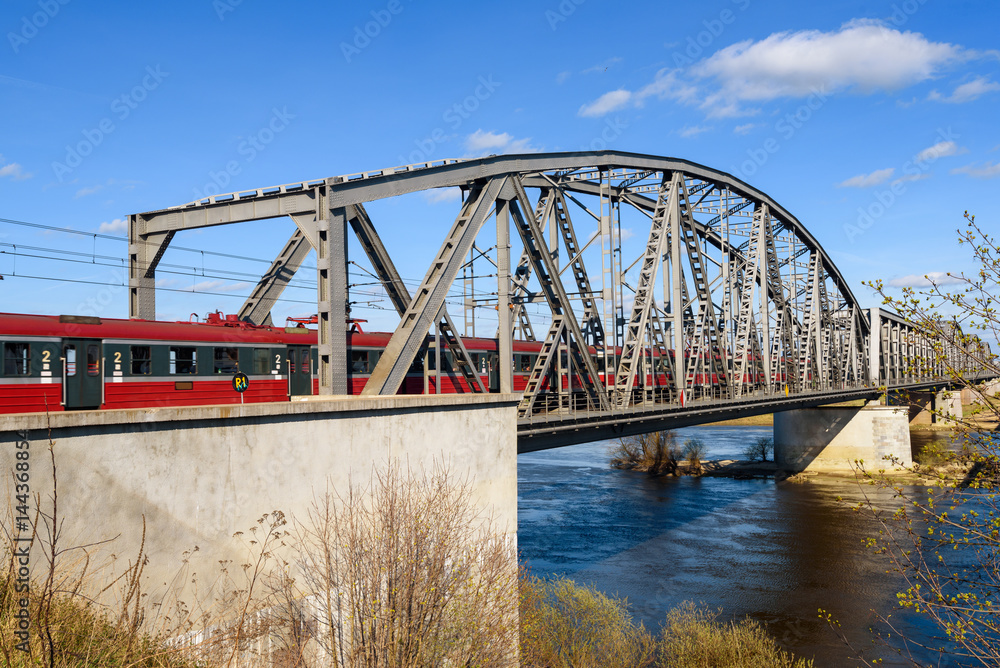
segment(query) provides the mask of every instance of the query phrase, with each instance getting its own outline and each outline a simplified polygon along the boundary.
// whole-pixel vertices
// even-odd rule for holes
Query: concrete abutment
[[[910,466],[912,462],[909,431],[909,416],[907,407],[869,405],[862,407],[820,407],[774,413],[774,458],[779,468],[789,471],[850,471],[856,468],[855,460],[862,460],[868,470],[894,467],[886,457],[895,458],[900,466]]]
[[[305,522],[314,501],[330,489],[345,495],[351,485],[365,486],[375,471],[393,461],[414,474],[445,466],[454,480],[471,484],[474,505],[492,517],[511,545],[512,568],[516,568],[517,495],[516,472],[516,395],[490,395],[358,397],[321,397],[285,403],[8,415],[0,416],[0,467],[6,482],[1,487],[13,508],[15,496],[13,472],[26,460],[33,516],[36,492],[44,509],[51,507],[52,471],[48,450],[50,433],[58,477],[59,514],[64,523],[61,547],[88,545],[92,565],[117,560],[117,573],[138,553],[145,520],[146,590],[151,601],[165,594],[184,595],[191,592],[171,591],[197,572],[205,584],[223,560],[242,565],[248,557],[245,543],[233,538],[238,531],[246,536],[262,515],[278,509],[294,521]],[[45,568],[41,553],[32,553],[32,576],[42,577]]]

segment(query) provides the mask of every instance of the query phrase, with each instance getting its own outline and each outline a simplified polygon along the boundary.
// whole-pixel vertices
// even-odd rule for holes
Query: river
[[[858,665],[857,655],[817,615],[821,607],[840,621],[842,634],[867,657],[883,656],[886,665],[910,665],[883,651],[873,656],[871,628],[878,613],[888,614],[909,633],[921,633],[921,621],[900,612],[894,598],[901,587],[898,576],[886,573],[887,564],[862,545],[862,539],[874,531],[874,521],[848,507],[862,497],[862,489],[854,480],[815,477],[803,484],[757,479],[651,477],[645,473],[612,469],[609,465],[609,442],[597,442],[518,456],[519,546],[523,559],[535,575],[562,575],[628,599],[633,615],[655,631],[668,609],[690,600],[721,611],[724,619],[751,617],[764,623],[781,645],[800,656],[814,657],[819,668]],[[771,435],[771,427],[710,427],[677,429],[679,439],[699,438],[707,445],[706,459],[741,459],[744,447],[756,438]]]

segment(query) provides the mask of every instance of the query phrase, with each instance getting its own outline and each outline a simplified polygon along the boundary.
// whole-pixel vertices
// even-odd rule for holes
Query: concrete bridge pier
[[[950,418],[960,421],[963,417],[963,405],[962,396],[964,391],[946,389],[936,393],[934,402],[935,408],[938,413],[933,416],[932,422],[937,423],[946,421]]]
[[[959,390],[944,389],[937,391],[890,391],[886,393],[887,404],[892,406],[907,407],[910,424],[938,424],[953,419],[963,419],[963,403],[969,403],[971,394],[967,389]]]
[[[807,470],[826,471],[851,471],[857,468],[856,460],[862,460],[867,471],[894,467],[886,457],[896,457],[897,466],[911,466],[912,460],[909,432],[908,409],[904,406],[881,406],[874,402],[864,407],[819,407],[780,412],[774,414],[774,456],[778,467],[788,471],[799,472]]]

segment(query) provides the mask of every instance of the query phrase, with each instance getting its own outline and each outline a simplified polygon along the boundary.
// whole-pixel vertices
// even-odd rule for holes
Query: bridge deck
[[[760,393],[735,399],[704,399],[688,401],[683,407],[676,403],[641,405],[609,411],[583,410],[552,412],[518,420],[518,452],[523,453],[606,439],[771,413],[832,404],[860,399],[875,399],[887,390],[906,390],[911,391],[943,389],[951,384],[946,378],[882,387],[860,387],[835,390],[803,391],[787,396],[783,393],[771,394]]]

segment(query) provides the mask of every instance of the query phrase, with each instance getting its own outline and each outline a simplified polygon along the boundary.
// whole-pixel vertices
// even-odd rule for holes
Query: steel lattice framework
[[[231,193],[129,217],[130,317],[154,319],[156,265],[178,230],[290,216],[297,228],[239,314],[255,324],[270,322],[271,308],[311,248],[317,252],[320,393],[347,394],[348,358],[345,342],[348,307],[347,237],[353,231],[401,320],[364,389],[364,395],[394,395],[432,332],[444,339],[470,392],[486,391],[445,306],[446,296],[477,253],[496,265],[497,342],[501,360],[512,360],[512,337],[542,341],[518,410],[524,420],[551,410],[609,412],[704,401],[732,401],[910,384],[941,377],[945,370],[933,364],[933,344],[909,323],[879,309],[863,309],[828,254],[800,221],[768,195],[729,174],[680,159],[611,151],[494,156],[475,160],[434,162]],[[417,289],[409,293],[364,206],[384,198],[457,185],[464,192],[461,205]],[[631,257],[623,247],[623,229],[646,241]],[[499,390],[513,391],[511,363],[501,363]],[[475,326],[471,295],[466,291],[464,332]],[[544,379],[558,377],[558,386],[540,402]],[[542,316],[529,317],[529,304],[544,304]],[[564,370],[570,386],[561,387]]]

